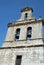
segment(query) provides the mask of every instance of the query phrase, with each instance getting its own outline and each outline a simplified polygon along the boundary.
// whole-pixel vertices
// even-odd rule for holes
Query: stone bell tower
[[[15,22],[17,23],[8,23],[8,29],[4,42],[0,52],[0,55],[3,57],[0,57],[1,61],[0,60],[1,65],[36,65],[34,64],[39,65],[44,65],[44,44],[42,34],[43,36],[42,27],[44,24],[44,20],[41,20],[43,19],[39,17],[39,18],[37,21],[35,17],[33,17],[32,12],[33,14],[33,9],[29,7],[25,7],[27,8],[23,8],[21,11],[21,15],[20,19]],[[2,60],[3,63],[1,63]]]

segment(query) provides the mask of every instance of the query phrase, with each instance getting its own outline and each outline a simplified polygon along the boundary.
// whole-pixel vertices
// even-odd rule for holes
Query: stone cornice
[[[12,43],[14,41],[3,41],[5,42],[3,43],[8,42]]]
[[[43,38],[33,38],[35,39],[26,40],[28,39],[23,40],[19,40],[18,42],[23,41],[29,41],[38,40],[42,39],[43,41]],[[4,44],[6,42],[10,42],[11,43],[15,41],[4,41]],[[16,43],[17,43],[17,42],[16,41]]]
[[[39,23],[42,22],[43,25],[44,25],[44,20],[30,21],[29,22],[25,22],[25,21],[23,22],[21,21],[20,23],[15,23],[15,24],[14,23],[8,23],[8,27],[20,26],[20,25],[35,24],[35,23]],[[22,23],[21,22],[22,22]]]
[[[21,46],[9,47],[1,47],[0,50],[3,49],[14,49],[21,48],[25,48],[36,47],[44,47],[43,43],[42,45],[35,45],[25,46]]]
[[[24,8],[20,11],[23,12],[32,10],[33,13],[33,9],[29,7],[25,7],[27,8]]]

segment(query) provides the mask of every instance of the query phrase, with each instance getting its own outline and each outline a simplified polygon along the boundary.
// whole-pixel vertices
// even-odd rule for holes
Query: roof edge
[[[31,10],[33,13],[33,8],[29,7],[26,7],[21,10],[21,12],[23,12]]]

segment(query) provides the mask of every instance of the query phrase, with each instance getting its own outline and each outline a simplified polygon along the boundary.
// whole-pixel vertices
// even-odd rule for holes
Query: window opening
[[[27,40],[31,39],[32,33],[32,27],[28,27],[27,30]]]
[[[17,56],[16,59],[16,64],[14,65],[21,65],[21,62],[22,56]]]
[[[25,20],[27,20],[28,14],[29,13],[25,13]]]
[[[18,41],[19,39],[20,32],[20,28],[19,28],[16,30],[15,41]]]

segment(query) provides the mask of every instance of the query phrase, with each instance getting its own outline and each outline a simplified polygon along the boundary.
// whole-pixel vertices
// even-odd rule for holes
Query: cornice
[[[25,48],[36,47],[44,47],[44,45],[42,44],[40,45],[35,45],[25,46],[21,46],[9,47],[1,47],[0,50],[3,49],[14,49],[21,48]]]
[[[27,25],[27,24],[35,24],[35,23],[39,23],[42,22],[43,25],[44,25],[44,20],[35,20],[35,21],[29,21],[29,22],[25,22],[25,21],[23,22],[21,21],[20,23],[15,23],[14,25],[13,23],[8,23],[8,27],[14,27],[14,26]],[[22,23],[21,22],[22,22]]]
[[[31,9],[33,13],[33,8],[29,7],[26,7],[22,9],[21,12],[30,11]]]
[[[23,41],[29,41],[38,40],[42,39],[43,41],[43,38],[33,38],[35,39],[26,40],[28,39],[22,40],[18,40],[18,42]],[[10,42],[11,43],[15,41],[4,41],[4,44],[6,42]],[[16,43],[17,43],[17,42],[16,41]]]

